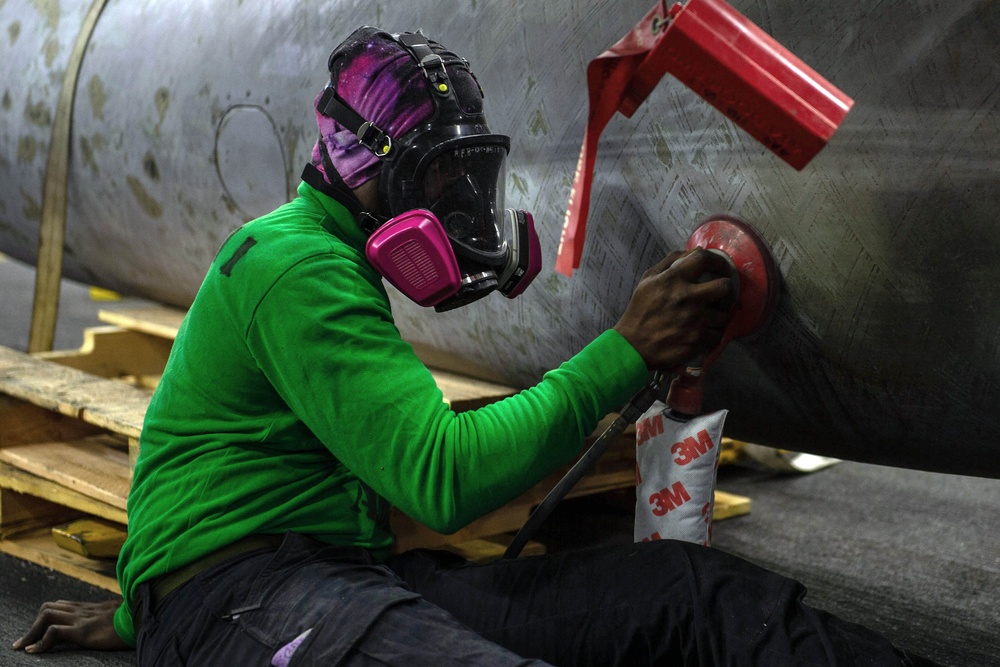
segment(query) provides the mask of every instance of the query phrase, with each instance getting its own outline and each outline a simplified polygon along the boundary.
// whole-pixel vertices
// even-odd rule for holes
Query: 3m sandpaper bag
[[[728,411],[722,410],[683,421],[671,417],[669,408],[658,400],[637,422],[636,435],[637,480],[634,536],[635,542],[659,539],[676,539],[710,546],[716,476],[723,425]]]

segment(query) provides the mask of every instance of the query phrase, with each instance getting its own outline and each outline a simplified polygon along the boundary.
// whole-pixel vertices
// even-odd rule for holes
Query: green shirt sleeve
[[[430,373],[396,330],[382,286],[363,273],[369,267],[323,254],[302,260],[280,277],[260,302],[246,334],[246,342],[258,365],[290,408],[346,467],[404,513],[439,532],[453,532],[485,513],[498,508],[571,459],[601,418],[624,403],[648,379],[645,365],[633,348],[616,332],[608,331],[532,388],[479,410],[456,414],[447,406]]]
[[[113,619],[115,631],[125,643],[134,648],[136,647],[136,635],[131,616],[128,610],[125,602],[123,602],[116,611]]]

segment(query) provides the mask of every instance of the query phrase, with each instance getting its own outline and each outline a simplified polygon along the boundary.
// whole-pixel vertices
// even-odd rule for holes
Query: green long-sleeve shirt
[[[138,583],[169,573],[248,534],[299,532],[330,544],[362,546],[387,557],[393,540],[388,524],[388,508],[394,506],[437,531],[451,532],[512,499],[571,459],[602,416],[620,405],[648,379],[644,363],[632,347],[614,331],[608,331],[529,390],[478,410],[457,414],[449,409],[432,377],[396,329],[381,279],[364,257],[364,237],[346,210],[332,199],[302,183],[296,200],[242,227],[224,243],[182,325],[164,373],[148,408],[128,503],[129,533],[118,561],[118,577],[125,600],[115,617],[116,632],[130,645],[136,641],[129,607]]]

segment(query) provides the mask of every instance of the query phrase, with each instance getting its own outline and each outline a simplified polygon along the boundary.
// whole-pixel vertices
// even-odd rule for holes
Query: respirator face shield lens
[[[491,265],[503,264],[505,251],[504,232],[504,201],[507,149],[503,144],[461,144],[437,153],[420,172],[424,205],[437,216],[452,242],[457,254]]]

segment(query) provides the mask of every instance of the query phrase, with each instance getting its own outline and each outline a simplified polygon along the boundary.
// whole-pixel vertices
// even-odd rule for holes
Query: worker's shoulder
[[[228,321],[241,333],[253,319],[258,307],[269,295],[278,294],[277,298],[286,302],[298,299],[309,290],[301,280],[290,280],[285,276],[304,277],[323,275],[323,284],[337,284],[341,275],[344,280],[357,281],[359,276],[374,283],[380,279],[364,258],[364,250],[340,235],[336,226],[331,223],[329,214],[321,207],[309,206],[296,199],[271,213],[246,223],[231,233],[219,250],[188,313],[191,326],[216,326],[217,322]]]
[[[247,278],[269,282],[295,265],[312,258],[321,257],[333,262],[342,261],[355,262],[363,258],[363,250],[355,247],[339,234],[326,211],[298,198],[268,214],[245,224],[233,232],[220,249],[213,263],[212,269],[225,277]]]

